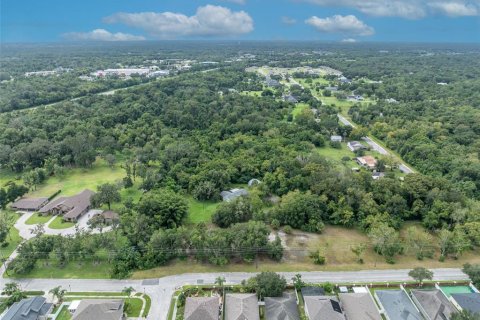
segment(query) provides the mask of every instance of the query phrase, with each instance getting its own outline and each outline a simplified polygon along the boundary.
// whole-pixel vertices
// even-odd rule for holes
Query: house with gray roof
[[[422,320],[423,318],[419,311],[410,299],[407,293],[403,290],[375,290],[375,295],[380,305],[381,309],[383,309],[385,317],[389,320]]]
[[[347,143],[348,148],[353,152],[360,150],[364,150],[368,148],[359,142],[357,141],[352,141]]]
[[[185,305],[184,314],[184,320],[218,320],[220,312],[220,305],[218,297],[187,297]]]
[[[68,221],[75,222],[90,209],[91,205],[91,198],[95,193],[90,190],[86,189],[81,192],[73,196],[69,197],[62,196],[55,199],[40,209],[39,212],[45,215],[50,214],[54,214],[63,215],[63,220]]]
[[[330,137],[330,141],[333,142],[341,142],[343,141],[343,137],[338,135],[333,135]]]
[[[314,286],[306,286],[301,288],[301,292],[303,297],[310,296],[321,296],[325,295],[325,291],[322,287]]]
[[[382,320],[380,313],[371,295],[367,292],[368,293],[340,293],[339,298],[346,317],[349,320]]]
[[[344,316],[339,303],[335,297],[331,296],[304,296],[305,308],[305,312],[310,320],[345,320],[345,316]]]
[[[260,320],[259,313],[259,309],[257,296],[254,294],[227,294],[225,300],[225,320]]]
[[[37,211],[41,208],[49,202],[47,201],[49,201],[47,197],[41,197],[37,198],[22,198],[14,202],[10,206],[12,210],[31,211]]]
[[[474,292],[472,293],[454,293],[451,295],[451,299],[454,305],[460,310],[466,310],[476,314],[480,314],[480,293]]]
[[[248,191],[244,189],[240,188],[235,188],[230,190],[221,192],[220,195],[221,196],[223,201],[228,202],[233,200],[241,196],[246,196],[248,195]]]
[[[299,313],[295,294],[291,293],[284,293],[282,297],[265,297],[265,320],[300,320],[300,316]]]
[[[43,297],[31,297],[33,298],[23,299],[20,301],[13,304],[3,316],[2,320],[46,320],[48,315],[53,308],[53,304],[49,303],[46,303],[46,299]]]
[[[120,299],[86,299],[81,301],[73,315],[71,320],[121,320],[125,319],[123,310],[124,306],[124,300]]]
[[[428,320],[442,320],[449,319],[456,311],[454,306],[442,292],[438,289],[434,289],[430,290],[411,290],[412,299],[415,303],[424,317]]]

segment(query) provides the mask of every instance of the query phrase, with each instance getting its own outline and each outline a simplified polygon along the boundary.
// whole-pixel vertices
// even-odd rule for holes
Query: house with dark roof
[[[301,288],[301,292],[303,297],[310,296],[323,296],[325,295],[325,291],[322,287],[314,286],[306,286]]]
[[[423,318],[419,311],[409,297],[407,293],[403,290],[375,290],[375,296],[381,308],[384,312],[385,318],[388,320],[422,320]]]
[[[43,297],[31,297],[33,298],[23,299],[20,301],[13,304],[8,310],[3,317],[2,320],[46,320],[48,315],[53,308],[53,304],[50,303],[46,303],[46,299]]]
[[[259,309],[257,296],[254,294],[227,294],[225,301],[225,320],[260,320],[259,313]]]
[[[456,311],[455,307],[448,299],[441,290],[437,289],[431,290],[411,290],[412,299],[424,317],[428,320],[442,320],[449,319]]]
[[[367,292],[368,293],[340,293],[339,298],[346,317],[349,320],[382,320],[380,313],[371,295]]]
[[[121,320],[125,319],[123,310],[124,306],[124,300],[120,299],[106,300],[108,299],[86,299],[81,301],[73,315],[71,320]]]
[[[68,221],[75,222],[88,211],[91,207],[91,198],[95,193],[90,190],[86,189],[81,192],[73,196],[69,197],[59,197],[53,200],[38,211],[44,215],[53,214],[63,215],[63,220]]]
[[[235,188],[230,190],[221,192],[220,195],[221,196],[223,201],[227,202],[232,201],[232,200],[241,196],[246,196],[248,195],[248,191],[244,189],[239,188]]]
[[[472,292],[474,293],[453,293],[451,296],[451,300],[454,305],[460,310],[466,310],[476,314],[480,314],[480,293],[476,292]]]
[[[298,99],[291,95],[283,95],[283,100],[287,102],[294,103],[298,103]]]
[[[307,316],[310,320],[345,320],[342,310],[338,301],[335,297],[331,296],[304,296],[305,308],[305,312]]]
[[[364,150],[368,148],[359,142],[357,141],[351,141],[347,143],[348,148],[353,152],[360,150]]]
[[[295,294],[291,293],[284,293],[282,297],[265,297],[265,320],[300,320],[300,315],[298,309],[296,298]]]
[[[49,202],[47,201],[49,201],[47,197],[41,197],[37,198],[22,198],[14,202],[10,206],[12,210],[29,211],[37,211],[41,208]]]
[[[185,305],[184,314],[184,320],[218,320],[220,312],[220,305],[218,297],[187,297]]]

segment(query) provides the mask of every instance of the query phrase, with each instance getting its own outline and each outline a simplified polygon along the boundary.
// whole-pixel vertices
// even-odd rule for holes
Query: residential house
[[[13,304],[3,316],[2,320],[46,320],[48,315],[53,309],[53,304],[47,303],[45,298],[37,296],[38,297],[27,298]]]
[[[476,292],[472,292],[474,293],[455,293],[451,295],[451,300],[454,305],[460,310],[467,310],[473,313],[476,313],[480,315],[480,293]]]
[[[70,197],[59,197],[53,200],[38,211],[44,215],[53,214],[63,215],[63,220],[68,221],[75,222],[90,209],[91,205],[91,198],[95,193],[90,190],[86,189],[78,194]]]
[[[383,172],[373,172],[372,175],[372,179],[377,180],[384,177],[385,175],[385,173]]]
[[[333,92],[337,92],[338,91],[338,87],[336,86],[327,86],[329,87],[325,87],[325,91],[326,90]]]
[[[272,87],[276,88],[281,86],[279,82],[277,80],[269,78],[267,78],[265,83],[268,87]]]
[[[412,299],[415,303],[424,317],[428,320],[442,320],[449,319],[456,311],[455,307],[448,299],[441,290],[437,289],[431,290],[411,290]]]
[[[343,76],[341,76],[338,78],[341,83],[351,83],[351,80],[342,75]]]
[[[330,137],[330,141],[333,142],[341,142],[343,141],[343,137],[338,135],[333,135]]]
[[[344,316],[339,303],[335,297],[331,296],[304,296],[305,308],[305,312],[307,316],[310,320],[345,320],[345,316]]]
[[[348,148],[353,152],[360,150],[364,150],[368,148],[359,142],[357,141],[351,141],[347,143]]]
[[[232,200],[241,196],[246,196],[248,195],[248,191],[244,189],[239,188],[235,188],[228,191],[223,191],[220,193],[220,197],[221,195],[223,201],[227,202],[232,201]]]
[[[14,202],[10,206],[12,210],[31,211],[37,211],[49,202],[48,198],[44,197],[39,197],[41,198],[22,198]]]
[[[340,293],[339,298],[346,317],[349,320],[382,320],[380,313],[371,295],[367,292],[368,293]]]
[[[362,156],[364,157],[359,157],[355,158],[356,162],[360,165],[370,170],[374,170],[377,164],[377,160],[372,156]]]
[[[218,320],[220,312],[220,305],[218,297],[187,297],[184,310],[184,320]]]
[[[73,312],[72,320],[121,320],[125,319],[123,310],[124,308],[124,300],[120,299],[114,299],[110,300],[104,299],[86,299],[81,301],[74,313]]]
[[[301,292],[303,297],[312,296],[323,296],[325,295],[325,291],[322,287],[314,286],[307,286],[301,288]]]
[[[115,212],[110,210],[106,210],[96,215],[100,216],[104,224],[112,224],[119,221],[120,219],[119,214]]]
[[[348,95],[347,98],[348,101],[356,102],[358,101],[362,101],[364,100],[363,96],[359,95]]]
[[[294,103],[298,103],[297,97],[296,99],[294,96],[290,95],[283,95],[283,100],[287,102]]]
[[[265,320],[300,320],[300,315],[298,309],[297,302],[295,294],[291,293],[284,293],[282,297],[265,297]]]
[[[258,300],[256,294],[227,294],[225,301],[225,320],[260,320],[259,313]]]
[[[418,310],[414,304],[410,299],[407,293],[403,290],[376,290],[375,295],[380,306],[384,310],[384,314],[387,320],[422,320],[423,318]]]

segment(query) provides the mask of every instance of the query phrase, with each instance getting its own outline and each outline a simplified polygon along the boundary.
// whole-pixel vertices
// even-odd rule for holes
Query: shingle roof
[[[301,288],[301,292],[304,297],[307,296],[321,296],[325,295],[325,291],[323,288],[315,286],[309,286],[307,287],[303,287]]]
[[[39,209],[48,202],[48,198],[44,197],[39,197],[41,198],[22,198],[18,200],[11,204],[12,209],[25,210],[37,210]]]
[[[33,298],[24,299],[19,302],[14,303],[7,312],[2,319],[5,320],[37,320],[39,316],[44,316],[49,312],[52,307],[52,303],[46,303],[46,299],[43,297],[31,297]]]
[[[266,297],[265,300],[266,320],[299,320],[300,318],[295,295],[293,294],[284,293],[283,297]]]
[[[86,189],[81,192],[73,196],[69,197],[60,197],[52,201],[42,208],[39,212],[44,213],[49,212],[55,208],[67,211],[64,216],[66,218],[72,218],[77,219],[91,204],[91,198],[95,193],[90,190]]]
[[[423,318],[418,311],[415,306],[411,301],[405,291],[401,290],[376,290],[375,292],[377,296],[379,301],[383,307],[390,320],[422,320]]]
[[[85,299],[87,300],[82,300],[72,317],[72,320],[118,320],[122,319],[123,315],[123,309],[124,301],[120,299],[109,300],[103,299]]]
[[[259,313],[258,300],[255,294],[226,294],[225,311],[225,320],[259,320]]]
[[[219,297],[188,297],[186,300],[184,315],[184,320],[219,320]]]
[[[351,320],[382,320],[381,316],[372,298],[369,293],[339,293],[339,298],[342,303],[342,306],[348,319]]]
[[[435,320],[440,320],[449,319],[456,311],[453,305],[440,290],[436,289],[432,290],[410,290],[413,298],[423,311],[422,312],[426,313],[430,319]]]
[[[451,295],[452,297],[458,304],[461,308],[469,311],[475,313],[480,313],[480,293],[455,293]]]
[[[338,301],[335,297],[331,296],[308,296],[304,297],[305,307],[308,312],[309,318],[311,320],[346,320],[340,308]]]

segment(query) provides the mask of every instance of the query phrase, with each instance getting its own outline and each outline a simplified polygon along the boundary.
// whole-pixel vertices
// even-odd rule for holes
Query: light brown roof
[[[105,211],[103,211],[101,215],[102,215],[104,219],[118,220],[119,218],[118,212],[117,214],[116,212],[109,210]]]
[[[358,160],[363,164],[368,166],[369,167],[374,167],[376,165],[377,161],[373,156],[362,156],[364,157],[359,157]]]
[[[69,197],[60,197],[54,200],[40,210],[43,213],[48,212],[56,208],[63,210],[68,212],[63,216],[66,218],[78,218],[91,204],[91,198],[95,193],[88,189],[86,189],[81,192],[73,196]]]

